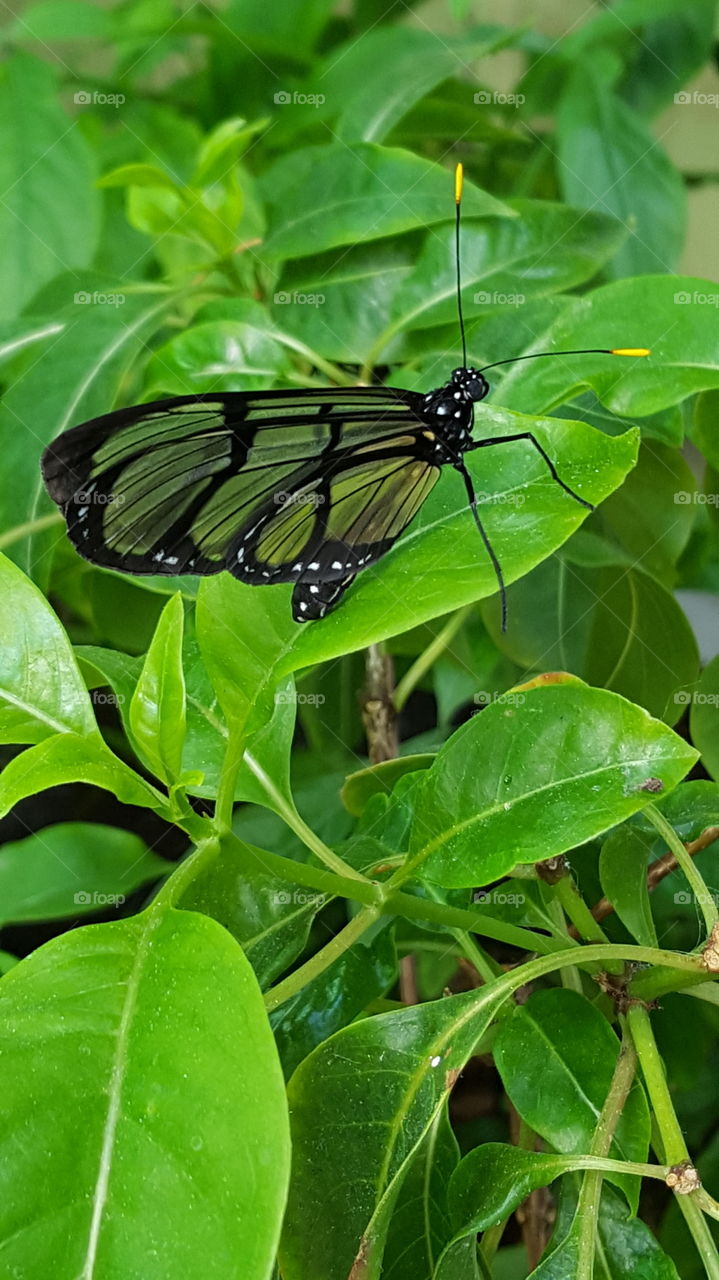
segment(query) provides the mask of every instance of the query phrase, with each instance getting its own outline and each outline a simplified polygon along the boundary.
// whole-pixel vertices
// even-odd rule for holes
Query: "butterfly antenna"
[[[640,358],[650,356],[652,350],[644,348],[620,348],[618,349],[582,349],[534,353],[526,355],[502,360],[482,367],[478,372],[482,373],[489,369],[524,360],[557,356],[565,356],[579,354],[606,354],[616,356]]]
[[[462,367],[467,368],[466,340],[462,304],[461,285],[460,234],[461,203],[463,183],[463,163],[457,163],[455,171],[455,252],[457,304],[462,346]]]

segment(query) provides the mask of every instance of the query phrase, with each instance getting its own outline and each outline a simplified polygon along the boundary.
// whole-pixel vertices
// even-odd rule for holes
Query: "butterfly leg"
[[[546,464],[552,477],[568,495],[587,509],[591,511],[595,509],[592,504],[580,496],[565,483],[558,474],[554,463],[536,437],[529,431],[509,435],[489,438],[484,440],[474,441],[469,445],[469,451],[485,447],[489,447],[524,440],[529,441],[538,452]]]
[[[507,632],[507,607],[506,590],[502,570],[498,559],[490,542],[479,515],[477,507],[477,499],[472,480],[470,475],[462,461],[454,463],[456,469],[463,478],[469,499],[470,509],[495,573],[499,589],[501,602],[501,632]]]
[[[296,622],[312,621],[321,619],[338,604],[345,592],[352,583],[356,575],[352,574],[344,578],[322,582],[297,580],[292,595],[292,615]]]

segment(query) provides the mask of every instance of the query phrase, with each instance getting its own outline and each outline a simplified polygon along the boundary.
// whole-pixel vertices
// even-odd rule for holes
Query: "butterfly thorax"
[[[451,463],[468,448],[472,440],[473,406],[475,402],[481,400],[488,394],[489,385],[480,373],[472,368],[459,368],[454,371],[449,382],[424,396],[424,413],[427,422],[436,434],[435,459],[438,463]]]

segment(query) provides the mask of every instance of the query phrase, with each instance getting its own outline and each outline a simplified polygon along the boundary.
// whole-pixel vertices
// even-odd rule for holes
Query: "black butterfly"
[[[473,406],[490,391],[482,370],[466,367],[466,356],[447,384],[426,394],[379,386],[189,395],[114,411],[62,433],[43,453],[42,470],[46,488],[65,516],[70,538],[80,554],[94,564],[135,574],[212,574],[225,569],[245,583],[293,582],[292,611],[296,621],[318,620],[336,605],[357,574],[386,553],[416,514],[446,464],[462,475],[472,513],[499,581],[504,628],[507,609],[501,569],[479,517],[474,489],[463,455],[473,450],[525,439],[539,452],[555,481],[584,508],[593,508],[561,480],[549,455],[530,432],[482,440],[472,439]],[[464,347],[457,249],[459,314]],[[461,171],[457,187],[457,247]]]

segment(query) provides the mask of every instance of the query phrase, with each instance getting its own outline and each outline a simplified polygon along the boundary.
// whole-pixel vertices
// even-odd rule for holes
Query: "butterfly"
[[[473,438],[474,405],[490,392],[484,372],[507,360],[479,369],[468,367],[461,301],[459,239],[462,172],[458,165],[455,185],[457,293],[463,360],[446,384],[426,394],[384,386],[197,394],[160,400],[111,412],[65,431],[45,449],[41,466],[46,489],[65,517],[69,537],[79,553],[93,564],[131,574],[208,575],[224,570],[250,585],[293,582],[292,613],[297,623],[319,619],[336,606],[357,575],[385,554],[413,519],[446,465],[454,468],[463,480],[471,512],[496,576],[502,602],[502,627],[506,628],[506,596],[501,567],[482,524],[465,455],[474,450],[526,440],[540,455],[553,478],[577,504],[593,509],[561,479],[550,456],[530,431],[482,440]],[[649,354],[642,349],[598,350],[607,354]]]

